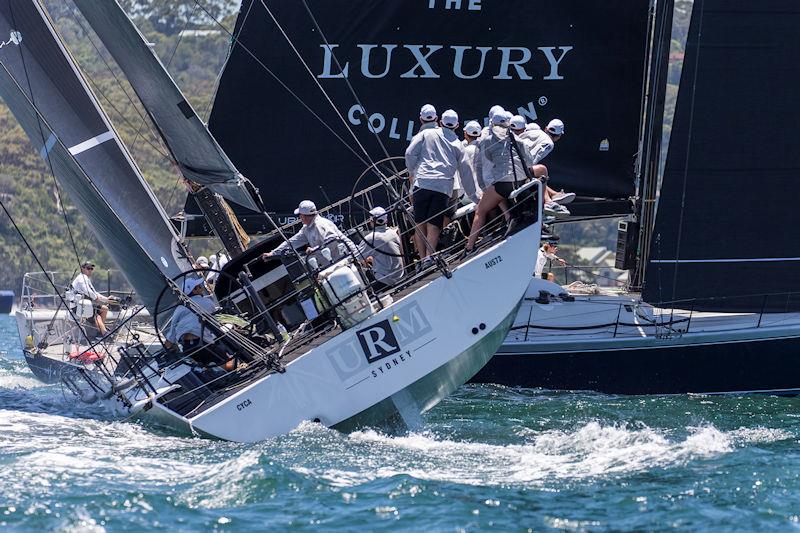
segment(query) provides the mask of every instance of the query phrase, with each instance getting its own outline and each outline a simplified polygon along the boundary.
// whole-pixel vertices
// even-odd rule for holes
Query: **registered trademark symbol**
[[[539,105],[542,106],[546,106],[548,102],[548,98],[545,96],[541,96],[538,101]]]

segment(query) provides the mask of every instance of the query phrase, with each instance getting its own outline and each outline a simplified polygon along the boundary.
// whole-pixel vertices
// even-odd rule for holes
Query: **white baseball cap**
[[[563,122],[559,119],[552,119],[548,124],[545,129],[549,133],[557,135],[563,135],[565,132],[565,126]]]
[[[376,221],[381,221],[385,222],[387,218],[387,213],[385,209],[381,206],[377,206],[370,210],[369,212],[372,217],[376,219]]]
[[[437,112],[434,106],[430,104],[426,104],[421,107],[420,113],[420,118],[424,121],[431,121],[436,120],[437,116]]]
[[[183,291],[185,294],[189,294],[198,286],[202,285],[205,281],[201,278],[191,277],[187,277],[184,281],[183,287]]]
[[[298,207],[294,212],[295,216],[300,214],[305,215],[312,215],[317,213],[317,209],[315,203],[309,200],[305,200],[300,203]]]
[[[490,108],[488,116],[490,120],[496,115],[505,111],[503,107],[499,105],[495,105]]]
[[[442,115],[442,124],[447,127],[454,128],[458,126],[459,122],[459,118],[457,113],[451,109],[447,109]]]
[[[514,115],[510,120],[510,126],[512,129],[519,130],[525,129],[526,125],[526,121],[524,117],[520,115]]]
[[[463,130],[469,135],[475,137],[479,136],[482,130],[480,124],[476,121],[468,121]]]
[[[497,113],[492,116],[491,121],[492,125],[503,126],[509,126],[509,121],[511,117],[510,113],[503,111]]]
[[[209,263],[208,259],[204,256],[198,256],[196,263],[204,267],[208,267]]]

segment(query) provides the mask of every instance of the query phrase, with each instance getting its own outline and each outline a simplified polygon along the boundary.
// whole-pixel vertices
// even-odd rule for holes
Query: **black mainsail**
[[[152,312],[166,280],[192,268],[168,220],[71,57],[62,44],[43,7],[37,2],[5,0],[0,3],[0,36],[11,36],[0,50],[0,94],[22,126],[34,146],[47,161],[56,177],[87,220],[92,230],[126,276],[144,303]]]
[[[546,162],[558,185],[584,196],[621,200],[601,205],[596,214],[629,213],[634,189],[634,160],[638,147],[649,0],[616,0],[606,1],[564,0],[537,4],[534,10],[526,0],[495,2],[407,2],[363,0],[308,1],[313,20],[301,2],[244,0],[234,32],[234,40],[209,121],[211,131],[237,166],[262,190],[269,190],[269,209],[288,216],[303,196],[318,201],[346,196],[368,162],[402,154],[418,125],[419,106],[430,101],[442,112],[450,106],[460,112],[462,124],[471,119],[483,120],[491,104],[499,104],[543,125],[556,116],[566,121],[568,134]],[[250,230],[258,225],[258,217],[245,213],[239,216]],[[342,116],[338,117],[316,84],[320,82]],[[281,32],[285,32],[303,60],[298,57]],[[337,58],[347,75],[336,69]]]
[[[791,146],[800,118],[795,94],[800,81],[800,4],[791,0],[766,0],[752,3],[743,0],[696,0],[689,33],[680,87],[643,290],[643,299],[655,305],[683,299],[682,307],[736,311],[797,311],[800,294],[787,294],[800,288],[800,240],[797,236],[800,215],[796,202],[800,195],[800,151]]]

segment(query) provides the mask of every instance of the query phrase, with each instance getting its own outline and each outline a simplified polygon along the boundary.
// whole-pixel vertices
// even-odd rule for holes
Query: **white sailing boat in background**
[[[473,255],[463,259],[461,242],[440,254],[434,265],[379,293],[372,288],[352,251],[338,239],[327,242],[315,265],[294,254],[263,262],[260,255],[275,246],[275,240],[266,240],[247,250],[232,227],[221,197],[262,210],[260,197],[229,161],[116,2],[76,2],[126,74],[186,178],[197,186],[201,198],[232,257],[215,289],[223,314],[204,312],[182,290],[185,281],[197,276],[185,249],[38,1],[0,1],[0,34],[18,33],[16,45],[0,49],[0,94],[134,289],[155,322],[156,334],[179,304],[193,312],[210,336],[199,350],[220,360],[220,365],[200,365],[190,352],[176,354],[140,341],[107,352],[90,370],[75,367],[70,386],[85,400],[99,399],[123,417],[139,417],[213,437],[247,442],[285,433],[307,419],[345,430],[359,426],[408,427],[418,424],[420,415],[474,375],[489,359],[508,332],[524,292],[541,230],[541,196],[538,181],[513,206],[511,228],[490,233]],[[382,186],[384,195],[398,199],[394,216],[401,221],[406,214],[388,176]],[[374,187],[349,200],[365,203],[376,194]]]

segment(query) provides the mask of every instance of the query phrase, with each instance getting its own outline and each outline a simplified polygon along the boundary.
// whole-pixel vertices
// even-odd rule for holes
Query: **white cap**
[[[457,113],[453,109],[448,109],[442,114],[442,118],[441,120],[443,125],[449,128],[454,128],[458,126],[459,122],[459,118]]]
[[[294,212],[295,215],[303,214],[304,215],[312,215],[317,213],[317,209],[315,203],[309,200],[305,200],[300,203],[298,207]]]
[[[541,128],[537,123],[533,122],[526,124],[526,131],[532,131],[541,130]]]
[[[559,135],[563,135],[565,132],[565,127],[563,122],[559,119],[552,119],[545,128],[548,133]]]
[[[185,294],[189,294],[198,286],[203,284],[204,280],[202,278],[188,277],[184,280],[183,291]]]
[[[505,111],[503,107],[499,105],[495,105],[490,108],[488,116],[490,120],[496,115]]]
[[[196,263],[204,267],[208,267],[209,263],[208,259],[204,256],[199,256],[197,259]]]
[[[381,206],[377,206],[369,211],[370,215],[374,218],[379,222],[385,223],[387,219],[387,213],[385,209]]]
[[[520,115],[514,115],[510,120],[510,128],[517,130],[523,130],[526,126],[526,121],[524,117]]]
[[[427,122],[431,121],[436,120],[437,116],[437,112],[434,106],[430,104],[426,104],[421,107],[420,113],[420,119]]]
[[[469,135],[475,137],[479,136],[482,130],[481,125],[476,121],[470,121],[464,126],[464,131]]]
[[[492,125],[503,126],[509,126],[509,121],[511,117],[510,113],[503,111],[497,113],[492,116],[491,121]]]

